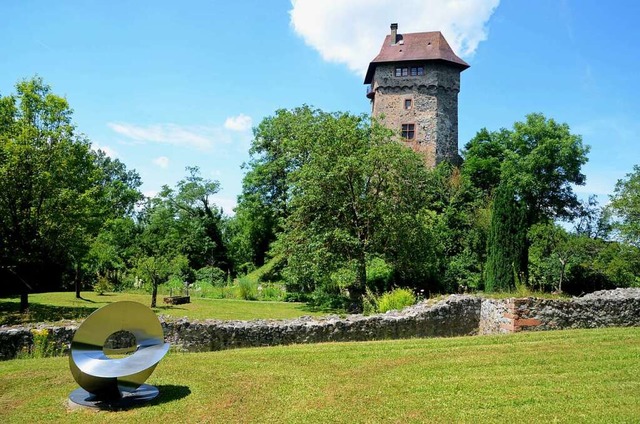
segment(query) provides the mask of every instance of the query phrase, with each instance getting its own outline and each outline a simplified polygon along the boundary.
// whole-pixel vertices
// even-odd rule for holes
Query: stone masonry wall
[[[458,93],[460,89],[460,69],[438,62],[417,62],[406,66],[425,66],[425,76],[394,77],[394,70],[398,63],[377,65],[371,88],[375,91],[371,114],[379,118],[383,116],[381,123],[399,133],[403,124],[415,124],[415,138],[409,141],[401,140],[406,145],[422,155],[427,165],[432,166],[444,160],[448,160],[454,163],[458,162]],[[404,99],[412,99],[412,109],[404,109]]]
[[[291,320],[222,321],[161,320],[166,340],[181,351],[209,351],[235,348],[307,343],[376,340],[421,337],[443,337],[574,328],[589,328],[615,326],[640,326],[640,289],[617,289],[593,293],[584,297],[567,300],[554,300],[530,298],[497,300],[471,296],[452,295],[431,307],[425,302],[403,310],[370,316],[355,315],[342,318],[335,316],[316,318],[307,317]],[[57,326],[41,324],[30,327],[12,328],[0,327],[0,360],[14,358],[33,344],[33,332],[46,330],[58,352],[66,353],[77,325]]]

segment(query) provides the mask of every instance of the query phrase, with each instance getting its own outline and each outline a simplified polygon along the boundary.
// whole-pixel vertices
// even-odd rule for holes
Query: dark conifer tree
[[[497,187],[492,210],[491,226],[489,232],[487,243],[487,260],[485,280],[485,290],[489,292],[496,291],[509,291],[516,288],[516,279],[524,279],[524,273],[526,269],[526,236],[525,213],[524,207],[518,200],[512,187],[506,184],[502,184]]]

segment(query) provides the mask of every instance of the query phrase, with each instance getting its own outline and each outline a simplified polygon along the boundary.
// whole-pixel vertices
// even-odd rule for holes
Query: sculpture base
[[[158,396],[159,390],[154,386],[143,384],[136,391],[129,393],[125,392],[122,397],[115,399],[101,399],[90,393],[83,388],[79,388],[73,391],[69,396],[69,406],[73,408],[76,407],[83,407],[106,410],[121,410],[139,406],[153,399]]]

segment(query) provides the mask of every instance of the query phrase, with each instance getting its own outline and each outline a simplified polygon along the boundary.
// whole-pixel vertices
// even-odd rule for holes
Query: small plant
[[[258,295],[258,286],[257,282],[249,278],[245,277],[241,277],[238,281],[238,293],[241,299],[248,300],[256,300]]]
[[[384,313],[391,310],[400,310],[408,306],[415,304],[416,298],[412,291],[405,289],[394,289],[393,291],[385,293],[377,300],[377,308],[379,313]]]
[[[376,295],[367,288],[364,296],[363,297],[363,315],[369,315],[374,314],[378,311],[377,306],[378,299]]]
[[[107,292],[112,291],[112,286],[109,282],[107,278],[103,276],[99,276],[95,284],[94,285],[94,292],[100,296],[104,295]]]
[[[20,354],[19,357],[24,358],[42,358],[55,356],[59,353],[49,331],[46,329],[32,329],[31,331],[33,339],[33,343],[29,348],[25,347]]]

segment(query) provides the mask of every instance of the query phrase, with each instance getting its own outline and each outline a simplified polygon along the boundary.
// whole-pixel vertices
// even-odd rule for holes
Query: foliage
[[[127,170],[119,160],[108,158],[103,152],[91,150],[91,144],[84,135],[77,133],[71,118],[73,113],[65,99],[54,94],[41,78],[35,77],[16,84],[16,95],[0,96],[0,268],[14,270],[11,274],[1,276],[12,285],[0,287],[3,292],[21,291],[21,286],[26,285],[34,289],[62,289],[74,283],[78,290],[90,245],[106,221],[129,215],[140,196],[138,189],[141,181],[135,172]]]
[[[581,172],[581,167],[586,163],[589,147],[583,145],[580,136],[572,134],[567,124],[560,124],[539,114],[529,114],[524,122],[516,122],[511,130],[502,129],[496,132],[490,132],[485,129],[481,130],[465,147],[463,171],[478,188],[489,194],[501,186],[511,188],[523,215],[522,230],[526,234],[533,225],[557,219],[573,219],[581,213],[580,205],[572,189],[572,185],[581,185],[585,183],[586,178]],[[494,280],[499,268],[487,269],[487,284],[506,284],[510,279],[507,275],[508,264],[505,260],[500,268],[498,280]],[[524,260],[520,262],[512,262],[514,277],[522,277],[526,284],[528,277],[528,261],[526,260],[529,241],[525,239],[523,256]],[[504,250],[500,247],[491,245],[501,239],[493,237],[489,243],[489,263],[498,266],[495,254]]]
[[[240,298],[246,300],[256,300],[258,297],[258,284],[254,280],[244,277],[240,277],[238,280],[239,294]]]
[[[492,210],[491,225],[487,242],[487,259],[485,283],[485,290],[489,292],[496,291],[513,291],[516,287],[516,283],[521,281],[525,266],[523,263],[527,261],[525,245],[526,229],[524,221],[524,209],[518,201],[512,188],[506,184],[502,184],[497,188]]]
[[[374,289],[378,291],[384,291],[390,289],[390,285],[392,284],[394,271],[393,267],[380,257],[374,256],[368,260],[366,272],[367,289]]]
[[[623,240],[640,248],[640,165],[635,165],[632,172],[626,175],[625,179],[618,180],[611,200],[610,209],[618,219],[614,225]]]
[[[61,356],[63,350],[57,346],[50,333],[48,329],[32,329],[31,331],[33,342],[28,351],[18,357],[22,358],[44,358],[48,357]]]
[[[111,285],[106,277],[100,276],[94,285],[94,292],[99,295],[101,296],[108,292],[113,290],[113,286]]]
[[[208,266],[198,269],[195,273],[196,277],[196,283],[207,283],[216,286],[222,286],[226,284],[226,273],[222,269],[215,267]]]
[[[416,298],[412,291],[407,289],[397,288],[389,292],[383,294],[376,300],[377,312],[382,313],[392,310],[401,310],[406,307],[416,304]]]
[[[298,287],[312,291],[319,286],[331,283],[329,276],[342,269],[350,269],[356,272],[350,282],[343,281],[353,308],[357,308],[366,287],[367,258],[372,255],[385,256],[404,240],[397,235],[416,227],[415,218],[422,205],[422,184],[426,181],[424,163],[415,153],[392,140],[390,132],[376,124],[370,125],[366,118],[344,114],[326,114],[314,130],[315,138],[306,141],[306,161],[290,173],[289,179],[290,189],[289,215],[285,221],[283,232],[278,234],[277,252],[287,257],[287,265],[283,272],[286,278]],[[399,242],[391,244],[390,239]]]

